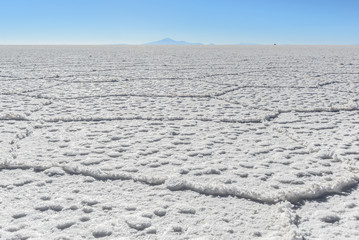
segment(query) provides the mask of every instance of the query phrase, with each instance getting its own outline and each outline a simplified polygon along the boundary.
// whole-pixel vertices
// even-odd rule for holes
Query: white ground
[[[217,46],[159,47],[39,47],[17,47],[1,46],[0,54],[0,239],[284,239],[359,239],[359,111],[358,104],[359,82],[359,47],[256,46],[224,47]]]

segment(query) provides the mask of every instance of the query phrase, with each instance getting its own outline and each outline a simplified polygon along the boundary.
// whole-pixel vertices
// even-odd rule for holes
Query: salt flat
[[[357,239],[359,235],[359,209],[358,205],[359,161],[359,47],[350,46],[90,46],[0,46],[0,239],[313,239]]]

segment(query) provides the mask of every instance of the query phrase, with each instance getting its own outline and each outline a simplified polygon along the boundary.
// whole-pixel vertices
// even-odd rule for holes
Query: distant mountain
[[[238,44],[235,45],[259,45],[261,44],[253,43],[240,43]]]
[[[167,38],[157,41],[152,42],[143,44],[144,45],[204,45],[201,43],[192,43],[184,41],[177,41],[170,38]]]

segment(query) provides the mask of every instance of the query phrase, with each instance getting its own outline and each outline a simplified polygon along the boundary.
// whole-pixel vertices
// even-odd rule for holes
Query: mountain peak
[[[184,41],[177,41],[172,39],[168,37],[166,38],[165,38],[161,40],[148,43],[143,44],[146,45],[204,45],[201,43],[192,43]]]

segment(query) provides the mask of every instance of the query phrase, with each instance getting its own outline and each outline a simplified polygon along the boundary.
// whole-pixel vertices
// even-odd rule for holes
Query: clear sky
[[[120,43],[137,44],[159,40],[166,37],[193,42],[224,44],[253,43],[266,44],[359,44],[359,0],[189,0],[0,0],[0,44],[107,44]]]

